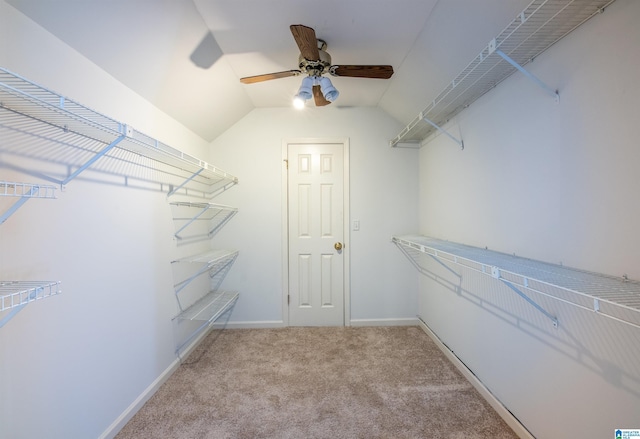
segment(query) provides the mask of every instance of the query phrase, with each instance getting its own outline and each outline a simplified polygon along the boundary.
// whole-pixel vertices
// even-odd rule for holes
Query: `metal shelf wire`
[[[50,199],[56,199],[55,193],[56,187],[51,185],[47,185],[30,183],[22,183],[7,181],[0,181],[0,197],[14,197],[19,198],[0,215],[0,224],[4,223],[12,214],[16,211],[28,200],[33,198]]]
[[[5,181],[0,181],[0,196],[15,197],[39,198],[56,199],[56,186],[31,183],[24,183]]]
[[[171,262],[174,263],[192,263],[201,264],[200,268],[187,278],[174,285],[176,296],[189,284],[201,275],[208,272],[210,277],[213,278],[220,272],[234,262],[238,254],[238,250],[215,250],[206,253],[189,257],[179,259]]]
[[[630,280],[625,277],[618,278],[539,261],[419,235],[395,236],[391,239],[399,246],[431,256],[447,264],[457,264],[495,278],[512,287],[522,291],[532,291],[547,297],[594,312],[605,317],[640,328],[640,282]]]
[[[524,66],[556,42],[601,11],[615,0],[534,0],[495,38],[489,42],[479,55],[438,94],[389,144],[394,147],[401,143],[419,146],[437,129],[517,70],[501,56],[499,52],[506,54],[520,66]]]
[[[163,143],[146,135],[125,124],[106,116],[0,67],[0,124],[10,128],[19,133],[30,133],[36,140],[47,139],[53,141],[43,150],[31,156],[60,162],[78,169],[60,183],[65,184],[90,166],[99,167],[96,163],[101,157],[109,157],[129,165],[137,165],[154,174],[154,178],[164,179],[170,195],[189,188],[202,193],[209,198],[237,183],[236,177],[206,162]],[[66,150],[53,152],[53,147]]]
[[[207,237],[211,237],[221,228],[238,212],[237,208],[219,204],[210,203],[190,202],[179,201],[169,203],[171,204],[177,229],[174,236],[178,239],[185,239],[183,232],[191,225],[198,221],[206,221],[210,223],[207,232]]]
[[[21,307],[31,302],[44,299],[61,293],[60,285],[60,281],[0,281],[0,311],[10,310],[9,309]]]
[[[211,291],[192,305],[175,317],[182,320],[195,320],[206,321],[211,323],[216,320],[233,305],[239,296],[239,292],[215,291]]]

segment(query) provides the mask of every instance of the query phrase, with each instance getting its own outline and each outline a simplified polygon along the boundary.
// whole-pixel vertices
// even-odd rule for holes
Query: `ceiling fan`
[[[314,29],[303,25],[291,25],[290,29],[300,51],[298,69],[240,78],[240,81],[245,84],[249,84],[304,74],[309,75],[304,78],[299,91],[294,100],[294,104],[304,106],[304,101],[313,97],[316,106],[328,105],[338,97],[338,91],[334,88],[329,79],[323,76],[326,72],[332,76],[389,79],[393,74],[393,68],[389,65],[331,65],[331,57],[326,51],[327,43],[323,40],[317,39]]]

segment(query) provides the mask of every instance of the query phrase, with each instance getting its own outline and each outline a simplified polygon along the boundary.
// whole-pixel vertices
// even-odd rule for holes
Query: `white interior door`
[[[345,207],[344,166],[344,145],[340,143],[296,144],[287,144],[288,170],[288,298],[289,326],[341,326],[345,324],[345,268],[344,215]]]

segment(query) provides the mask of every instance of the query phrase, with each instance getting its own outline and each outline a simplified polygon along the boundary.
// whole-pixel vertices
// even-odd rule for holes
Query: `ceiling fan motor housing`
[[[331,56],[324,50],[318,50],[320,56],[318,60],[309,60],[305,58],[301,55],[299,57],[299,69],[311,76],[321,76],[331,65]]]

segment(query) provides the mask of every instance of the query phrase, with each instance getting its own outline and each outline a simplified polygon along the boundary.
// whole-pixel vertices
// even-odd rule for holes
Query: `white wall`
[[[111,433],[118,420],[145,390],[175,365],[175,349],[180,334],[170,319],[177,313],[170,260],[209,248],[209,242],[179,247],[172,237],[174,226],[164,193],[125,187],[121,179],[104,180],[102,174],[88,173],[92,179],[80,178],[71,182],[56,200],[30,200],[0,227],[0,279],[61,279],[63,294],[26,307],[0,330],[0,436],[15,438],[92,438]],[[231,318],[236,322],[282,322],[281,211],[281,141],[286,138],[315,137],[349,137],[351,148],[351,216],[361,220],[361,231],[351,234],[351,286],[352,322],[359,323],[409,320],[415,317],[417,302],[417,277],[388,239],[395,233],[407,233],[417,229],[418,151],[389,149],[387,142],[400,128],[398,124],[377,109],[329,109],[325,111],[255,110],[214,143],[210,157],[216,165],[240,177],[240,183],[217,201],[239,206],[240,212],[214,240],[214,245],[236,247],[242,251],[225,284],[241,291],[241,298]],[[187,152],[206,159],[208,144],[139,97],[4,2],[0,0],[0,40],[12,43],[0,45],[0,65]],[[34,177],[10,170],[4,164],[32,166],[32,162],[4,153],[0,179],[33,182]],[[60,171],[56,165],[38,162],[43,171]],[[1,138],[0,149],[9,150],[6,136]]]
[[[159,192],[124,187],[121,179],[115,184],[79,179],[71,182],[56,200],[30,200],[0,227],[0,280],[61,280],[63,294],[29,305],[0,329],[0,438],[98,438],[146,388],[174,363],[176,342],[172,319],[176,311],[170,260],[191,249],[177,248],[172,237],[174,228],[165,195]],[[202,157],[208,144],[136,95],[4,2],[0,3],[0,65],[38,83],[124,122],[175,147]],[[0,179],[33,182],[45,181],[11,171],[3,165],[0,169]],[[16,140],[2,132],[0,151],[13,146]],[[20,159],[10,154],[0,154],[3,163],[20,164]]]
[[[445,136],[437,136],[420,151],[420,233],[441,238],[602,273],[640,279],[640,236],[637,225],[640,151],[637,140],[640,64],[640,30],[636,22],[640,14],[640,1],[618,0],[603,13],[592,19],[526,67],[549,85],[560,89],[559,105],[520,73],[513,76],[461,113],[448,128],[461,134],[466,145],[463,152]],[[421,276],[420,311],[426,322],[538,439],[612,437],[614,428],[638,428],[640,418],[640,330],[552,300],[534,297],[559,318],[559,329],[498,281],[464,271],[461,295],[450,289],[460,282],[432,260],[424,260],[425,268],[432,273]]]
[[[393,234],[411,232],[417,229],[417,191],[418,185],[417,150],[390,149],[387,142],[402,128],[382,111],[372,108],[309,107],[300,112],[293,109],[256,109],[212,143],[211,157],[223,168],[233,169],[241,183],[219,199],[239,207],[239,212],[214,240],[222,247],[231,246],[240,249],[240,256],[225,281],[227,285],[240,291],[240,298],[230,320],[234,322],[269,322],[274,325],[282,322],[282,144],[283,140],[305,138],[348,138],[350,145],[350,219],[360,219],[361,230],[351,232],[351,320],[355,325],[370,321],[412,319],[416,317],[417,295],[417,276],[402,255],[389,240]]]

